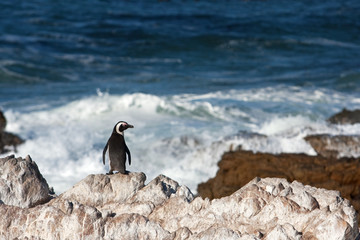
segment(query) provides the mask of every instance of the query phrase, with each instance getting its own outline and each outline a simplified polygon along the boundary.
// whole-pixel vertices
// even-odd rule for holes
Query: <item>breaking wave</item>
[[[225,151],[240,146],[244,149],[258,152],[282,153],[280,152],[316,154],[312,148],[303,138],[308,135],[321,133],[350,135],[360,133],[360,124],[343,126],[329,125],[325,120],[331,115],[340,110],[345,106],[351,109],[356,107],[360,101],[359,97],[347,95],[327,90],[302,90],[296,87],[281,87],[206,93],[201,95],[187,94],[168,96],[159,96],[141,93],[114,95],[98,90],[96,95],[74,100],[60,106],[43,105],[38,107],[31,106],[27,109],[21,108],[14,108],[5,112],[8,122],[7,130],[18,134],[26,140],[25,144],[19,146],[16,155],[23,156],[30,154],[37,163],[44,176],[57,193],[61,193],[89,174],[108,172],[108,163],[104,166],[101,159],[102,151],[115,123],[120,120],[125,120],[136,127],[126,131],[125,138],[132,154],[132,165],[127,167],[129,171],[144,171],[150,180],[160,174],[164,174],[190,187],[191,191],[196,192],[197,184],[214,176],[217,170],[217,163]]]

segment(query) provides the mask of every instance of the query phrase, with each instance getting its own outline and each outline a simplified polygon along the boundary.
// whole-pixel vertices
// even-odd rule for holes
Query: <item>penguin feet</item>
[[[113,171],[109,171],[109,172],[105,174],[107,175],[112,175],[113,173]]]

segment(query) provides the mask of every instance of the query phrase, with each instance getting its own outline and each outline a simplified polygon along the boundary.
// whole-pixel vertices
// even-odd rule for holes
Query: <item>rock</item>
[[[312,135],[305,137],[305,140],[311,144],[311,145],[318,154],[324,157],[329,158],[354,157],[360,157],[360,136],[351,136],[339,135],[333,136],[326,134],[322,134],[320,135]]]
[[[4,205],[0,207],[0,213],[2,216],[2,220],[0,223],[0,238],[3,239],[96,239],[91,236],[102,236],[104,229],[98,227],[104,225],[104,220],[102,217],[100,212],[94,208],[73,202],[72,205],[72,209],[71,213],[64,212],[60,209],[49,204],[41,205],[28,209],[23,209],[16,207]]]
[[[295,181],[290,183],[284,179],[274,178],[255,178],[230,196],[219,199],[210,200],[199,197],[195,198],[188,188],[165,176],[161,175],[144,185],[146,177],[144,173],[130,173],[126,175],[119,174],[109,175],[90,175],[78,183],[74,187],[48,202],[31,208],[22,208],[4,204],[0,205],[0,213],[3,219],[0,223],[0,239],[244,239],[330,239],[354,239],[359,235],[357,215],[354,209],[347,200],[342,198],[339,192],[307,186]]]
[[[114,203],[122,203],[131,197],[138,191],[143,188],[146,178],[145,174],[141,173],[131,173],[127,175],[118,174],[110,175],[105,175],[101,174],[95,175],[93,174],[88,176],[84,179],[75,185],[69,190],[59,196],[63,199],[67,199],[72,201],[76,201],[82,204],[95,207],[100,207],[107,204]]]
[[[6,126],[7,122],[5,117],[2,111],[0,109],[0,132],[3,132]]]
[[[355,239],[358,235],[356,215],[355,211],[347,200],[342,199],[337,191],[332,191],[305,186],[298,182],[289,183],[285,179],[271,178],[262,179],[255,178],[242,188],[231,195],[223,198],[210,201],[206,199],[198,198],[189,203],[173,199],[164,203],[161,208],[156,208],[150,216],[150,220],[161,222],[161,226],[171,232],[181,228],[188,228],[197,240],[201,236],[212,239],[219,239],[223,238],[236,239],[243,237],[266,239],[278,239],[282,236],[286,239],[300,239],[303,235],[311,236],[315,239],[324,239],[318,236],[326,236],[330,239],[340,239],[342,235],[346,239]],[[323,228],[327,223],[331,223],[331,230]],[[337,232],[335,236],[327,235],[327,231]],[[346,214],[351,213],[351,218]],[[315,206],[310,203],[315,202]]]
[[[24,208],[31,207],[50,201],[51,197],[49,194],[49,187],[46,181],[42,176],[35,162],[28,156],[24,159],[20,158],[16,158],[12,155],[4,158],[0,158],[0,199],[4,204],[16,206]]]
[[[5,153],[9,151],[10,151],[9,147],[13,147],[13,149],[16,153],[16,150],[17,146],[23,143],[25,141],[16,135],[5,131],[4,132],[7,123],[6,119],[4,115],[0,109],[0,153]]]
[[[226,152],[219,163],[219,169],[215,177],[204,183],[198,184],[198,194],[203,198],[207,197],[211,199],[224,197],[230,195],[246,184],[255,177],[278,177],[287,179],[289,181],[297,180],[305,184],[321,188],[340,191],[342,195],[349,200],[357,211],[360,211],[360,158],[352,158],[330,159],[319,156],[310,156],[303,154],[281,154],[277,155],[266,153],[254,153],[250,151],[244,151],[240,150],[235,152]]]
[[[341,112],[334,115],[328,119],[329,122],[333,124],[353,124],[360,123],[360,110],[354,110],[352,111],[345,108],[341,111]]]
[[[12,147],[14,152],[17,152],[17,146],[23,143],[25,141],[16,135],[8,132],[2,132],[1,134],[0,132],[1,144],[0,142],[1,153],[5,153],[10,151],[11,149],[8,147]]]

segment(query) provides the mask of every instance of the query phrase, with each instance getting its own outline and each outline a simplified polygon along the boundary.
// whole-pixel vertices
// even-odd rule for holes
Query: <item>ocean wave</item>
[[[29,83],[33,83],[44,82],[44,80],[39,77],[35,76],[31,76],[31,74],[25,74],[24,71],[28,71],[32,69],[35,69],[36,67],[35,65],[19,61],[11,60],[3,60],[1,61],[0,62],[0,73],[2,81],[7,82],[16,82]]]
[[[151,179],[162,173],[176,179],[191,188],[195,193],[197,184],[215,175],[218,162],[225,151],[239,147],[257,152],[279,153],[284,152],[316,154],[310,145],[303,139],[306,135],[317,134],[347,135],[360,134],[360,124],[348,126],[329,125],[325,120],[328,116],[341,109],[345,103],[348,107],[357,107],[359,98],[322,89],[304,91],[296,87],[279,87],[273,88],[242,90],[234,90],[223,92],[212,92],[205,94],[182,94],[167,96],[159,96],[141,93],[114,95],[97,90],[97,94],[72,101],[60,106],[43,105],[38,107],[31,106],[27,109],[15,109],[4,111],[8,121],[7,130],[19,134],[27,141],[19,147],[17,155],[25,156],[29,153],[37,163],[41,171],[59,194],[90,173],[106,173],[108,166],[102,166],[101,153],[115,123],[124,119],[136,127],[125,132],[126,140],[132,153],[132,166],[127,167],[131,171],[144,171]]]
[[[355,49],[359,49],[360,47],[359,45],[353,43],[338,41],[330,39],[324,38],[307,38],[309,39],[304,39],[300,41],[300,42],[304,44],[315,45],[326,46],[335,47],[339,47]]]

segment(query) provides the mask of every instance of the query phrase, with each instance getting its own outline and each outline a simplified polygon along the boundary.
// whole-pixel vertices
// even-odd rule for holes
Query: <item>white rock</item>
[[[247,239],[251,240],[264,239],[268,240],[273,239],[346,239],[353,240],[359,236],[357,217],[355,210],[346,199],[342,199],[339,192],[305,186],[298,182],[290,183],[283,179],[273,178],[256,178],[230,196],[210,201],[207,199],[195,198],[187,187],[181,186],[175,181],[165,176],[161,175],[151,181],[148,185],[144,185],[146,177],[144,173],[131,173],[127,175],[118,174],[112,175],[90,175],[78,183],[71,189],[45,204],[30,208],[21,208],[4,204],[0,206],[0,214],[3,218],[0,222],[0,239],[33,239],[192,239]]]
[[[146,179],[145,174],[141,173],[129,173],[128,175],[118,174],[109,175],[101,174],[94,175],[94,174],[88,176],[72,187],[72,188],[60,195],[60,198],[78,202],[87,205],[97,207],[113,203],[123,203],[130,198],[135,195],[137,191],[144,187],[144,183]]]
[[[0,158],[0,202],[10,205],[22,207],[33,207],[39,204],[49,201],[52,198],[49,194],[49,187],[46,181],[41,175],[35,162],[31,160],[30,156],[28,156],[24,159],[20,158],[16,158],[12,155],[4,158]]]
[[[282,225],[278,225],[272,229],[269,233],[268,232],[264,238],[264,239],[269,240],[301,240],[302,238],[302,234],[299,233],[292,225],[288,224],[285,225],[281,226]]]

